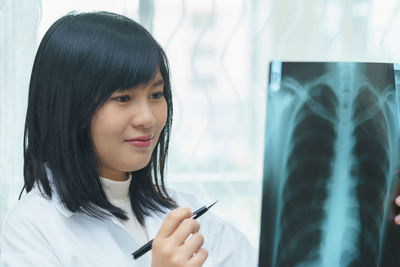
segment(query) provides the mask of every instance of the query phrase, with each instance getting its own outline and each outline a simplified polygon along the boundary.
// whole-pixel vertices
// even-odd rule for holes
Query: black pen
[[[151,240],[140,248],[134,252],[132,254],[133,258],[136,259],[137,259],[146,253],[151,250],[153,240]],[[217,201],[215,201],[215,202],[207,206],[204,206],[194,212],[191,218],[192,219],[196,219],[209,210]]]

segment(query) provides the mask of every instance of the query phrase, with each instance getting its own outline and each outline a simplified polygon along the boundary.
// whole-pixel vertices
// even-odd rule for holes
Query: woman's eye
[[[149,97],[152,99],[158,99],[165,96],[164,92],[157,92],[153,94]]]
[[[122,96],[114,97],[113,100],[115,100],[119,102],[126,102],[130,100],[130,96],[126,95]]]

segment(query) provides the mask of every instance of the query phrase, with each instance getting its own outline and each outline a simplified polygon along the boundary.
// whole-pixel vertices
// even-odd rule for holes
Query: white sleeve
[[[203,267],[254,267],[258,266],[258,255],[257,251],[250,243],[243,233],[227,222],[215,215],[210,211],[209,211],[197,219],[200,223],[200,231],[204,237],[204,243],[203,247],[208,251],[208,257]],[[202,206],[193,196],[181,193],[173,192],[172,196],[177,200],[179,206],[188,206],[195,210]]]
[[[0,267],[37,267],[49,267],[62,266],[60,264],[52,252],[52,250],[46,239],[42,234],[39,227],[27,217],[25,213],[21,210],[14,210],[6,216],[2,226],[0,238]],[[33,210],[36,207],[32,206]]]

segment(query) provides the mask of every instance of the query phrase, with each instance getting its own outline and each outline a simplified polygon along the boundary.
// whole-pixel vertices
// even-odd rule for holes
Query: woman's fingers
[[[398,215],[394,218],[394,222],[399,225],[400,225],[400,215]]]
[[[194,233],[182,246],[182,250],[186,258],[189,259],[195,254],[197,254],[204,242],[204,237],[198,232],[196,233]]]
[[[198,232],[200,227],[198,222],[190,218],[193,215],[189,208],[179,208],[169,213],[164,220],[158,233],[153,241],[152,248],[152,267],[174,267],[183,266],[198,267],[202,266],[208,255],[207,251],[201,248],[204,242],[203,236]]]
[[[398,196],[395,200],[396,205],[400,207],[400,196]]]
[[[180,245],[184,243],[184,242],[189,236],[191,234],[198,232],[200,228],[200,223],[192,219],[186,219],[182,221],[182,222],[172,235],[170,237],[174,245]]]
[[[172,233],[176,232],[175,231],[184,219],[189,218],[192,216],[192,211],[188,208],[179,208],[170,212],[166,217],[163,222],[157,235],[160,238],[164,238],[169,237]]]
[[[202,266],[205,261],[206,260],[208,256],[208,252],[204,249],[203,248],[199,249],[197,253],[188,261],[188,265],[186,265],[192,267],[197,266]]]
[[[394,218],[394,222],[399,225],[400,225],[400,215],[398,215]],[[400,196],[398,196],[395,200],[395,204],[400,207]]]

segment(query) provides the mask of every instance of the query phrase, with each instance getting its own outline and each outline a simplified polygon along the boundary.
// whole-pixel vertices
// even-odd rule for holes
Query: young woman
[[[7,215],[3,224],[0,242],[0,266],[119,266],[150,266],[157,267],[180,266],[257,266],[257,254],[241,233],[209,212],[197,220],[190,219],[193,210],[203,206],[188,195],[165,189],[164,175],[172,118],[172,100],[167,59],[161,47],[142,26],[123,16],[106,12],[68,14],[55,22],[46,33],[37,52],[31,76],[25,129],[24,160],[24,177],[26,194]],[[132,259],[131,253],[153,238],[153,250],[137,260]]]

